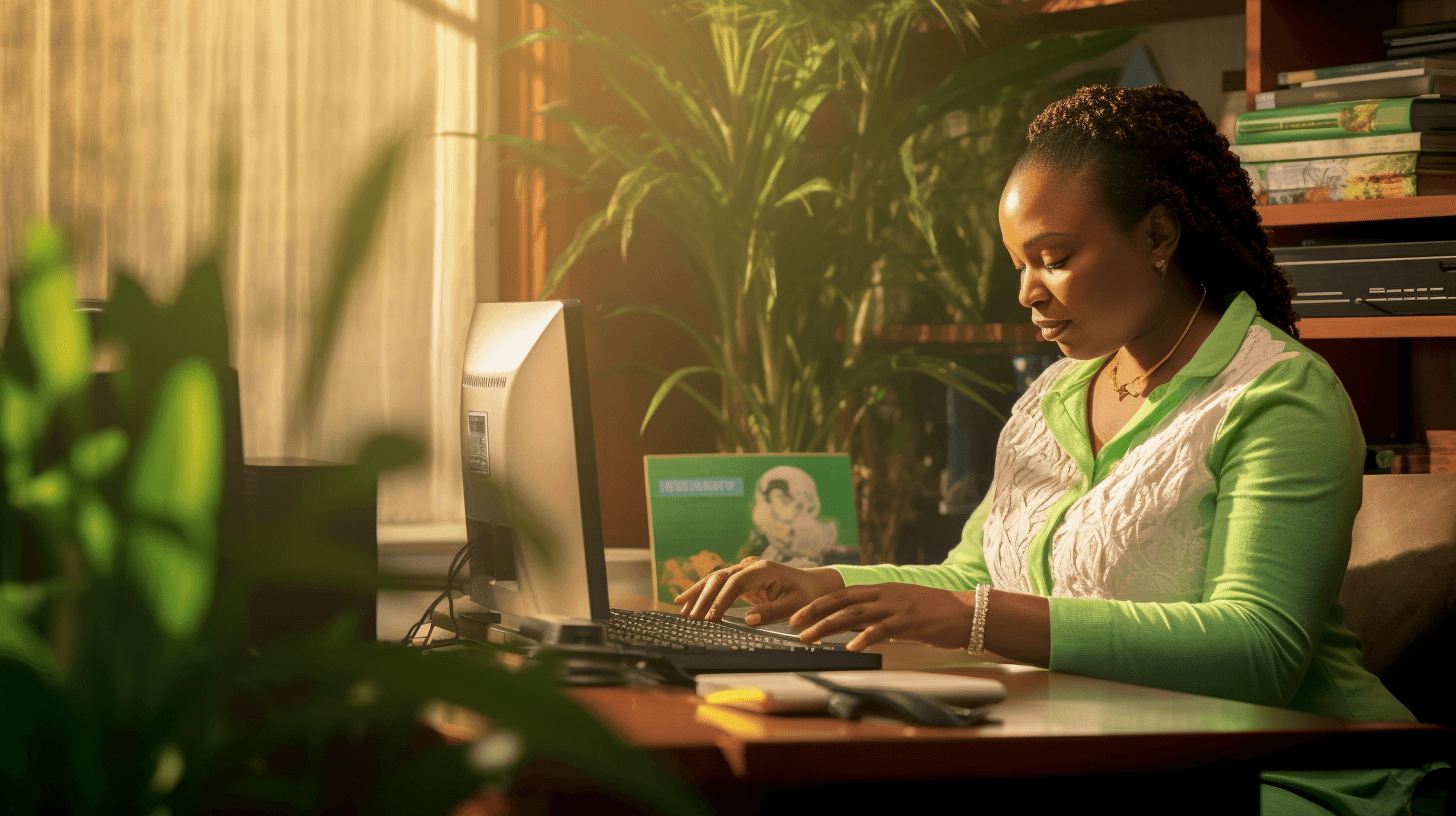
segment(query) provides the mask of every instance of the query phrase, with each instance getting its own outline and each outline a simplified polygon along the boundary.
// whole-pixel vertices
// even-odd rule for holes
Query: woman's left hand
[[[848,587],[822,596],[798,610],[789,620],[803,642],[812,643],[833,634],[858,629],[864,630],[847,645],[850,650],[859,651],[889,638],[914,641],[947,648],[962,648],[969,642],[973,624],[974,608],[953,591],[902,583],[883,583]]]

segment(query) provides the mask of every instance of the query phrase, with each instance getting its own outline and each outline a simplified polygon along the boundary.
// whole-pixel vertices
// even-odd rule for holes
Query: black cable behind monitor
[[[430,604],[417,622],[410,627],[401,642],[407,645],[412,645],[419,630],[427,621],[431,628],[426,632],[423,647],[427,647],[434,630],[433,613],[441,601],[447,601],[451,620],[455,625],[458,639],[459,626],[456,620],[452,593],[456,579],[460,571],[469,562],[467,556],[471,546],[467,542],[453,557],[446,574],[445,590]]]

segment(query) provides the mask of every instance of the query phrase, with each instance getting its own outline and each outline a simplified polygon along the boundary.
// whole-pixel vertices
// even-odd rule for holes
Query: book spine
[[[1317,80],[1396,70],[1427,67],[1427,60],[1422,58],[1390,60],[1304,70],[1280,72],[1276,78],[1278,85],[1288,85]]]
[[[1422,148],[1423,134],[1416,132],[1335,139],[1276,143],[1252,145],[1234,145],[1229,148],[1245,163],[1274,162],[1318,158],[1420,151]]]
[[[1431,54],[1448,55],[1456,51],[1456,39],[1444,41],[1399,47],[1394,47],[1387,49],[1387,55],[1394,57],[1409,57],[1419,54]]]
[[[1254,184],[1256,199],[1259,204],[1280,204],[1337,201],[1360,199],[1411,197],[1416,195],[1416,169],[1417,153],[1397,153],[1374,156],[1340,157],[1304,161],[1248,164],[1245,168]]]
[[[1383,79],[1395,79],[1405,77],[1418,77],[1428,75],[1443,75],[1448,76],[1456,73],[1452,68],[1429,68],[1415,68],[1366,74],[1309,81],[1301,83],[1296,87],[1307,88],[1365,82],[1369,82]]]
[[[1362,192],[1373,194],[1353,195],[1339,188],[1320,188],[1283,190],[1271,190],[1256,202],[1259,206],[1326,202],[1381,198],[1400,198],[1417,197],[1415,176],[1386,178],[1378,189],[1370,190],[1362,186]]]
[[[1436,22],[1386,29],[1382,31],[1382,39],[1387,42],[1399,38],[1446,32],[1456,31],[1456,20],[1445,20]]]
[[[1235,144],[1248,144],[1342,138],[1360,134],[1410,132],[1411,128],[1411,105],[1415,98],[1376,99],[1246,112],[1236,118]]]
[[[1358,100],[1411,96],[1432,93],[1438,77],[1428,75],[1309,87],[1284,89],[1256,94],[1255,109],[1262,110]]]

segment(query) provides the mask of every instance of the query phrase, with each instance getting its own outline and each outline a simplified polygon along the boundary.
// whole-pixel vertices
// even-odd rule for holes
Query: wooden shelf
[[[1343,317],[1310,318],[1297,321],[1301,339],[1396,338],[1435,337],[1456,337],[1456,315],[1421,315],[1417,316]]]
[[[1245,13],[1245,0],[1000,0],[998,5],[987,4],[975,11],[978,20],[993,27],[1008,18],[1033,19],[1037,34],[1043,35],[1139,27],[1150,25]]]
[[[1261,206],[1257,208],[1266,227],[1363,222],[1384,220],[1456,216],[1456,195],[1359,200],[1335,202]]]
[[[1302,339],[1405,338],[1428,337],[1456,337],[1456,315],[1417,315],[1411,316],[1343,317],[1308,318],[1300,320],[1297,325]],[[1029,324],[892,324],[870,327],[867,332],[869,337],[889,342],[923,344],[946,343],[1030,347],[1046,344],[1037,328]],[[843,334],[836,331],[836,340]]]
[[[870,327],[867,332],[871,338],[895,342],[924,343],[974,343],[1007,344],[1040,343],[1042,339],[1039,329],[1029,323],[1019,324],[890,324]]]

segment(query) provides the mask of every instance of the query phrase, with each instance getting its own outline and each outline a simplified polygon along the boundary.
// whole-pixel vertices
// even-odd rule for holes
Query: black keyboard
[[[803,644],[795,638],[732,623],[693,620],[674,613],[612,609],[606,628],[607,639],[629,650],[660,655],[687,673],[750,671],[797,671],[879,669],[882,657],[876,653],[850,651],[840,644]]]

